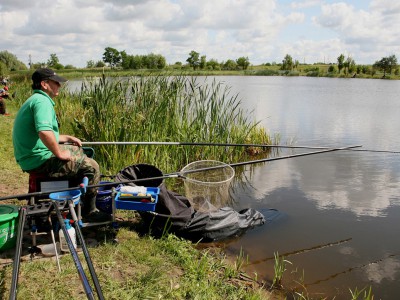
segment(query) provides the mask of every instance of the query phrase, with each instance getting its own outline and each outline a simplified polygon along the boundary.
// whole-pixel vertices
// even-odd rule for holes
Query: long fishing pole
[[[263,162],[267,162],[286,159],[292,158],[312,155],[330,152],[342,150],[353,149],[353,148],[362,147],[362,145],[357,145],[353,146],[350,146],[338,148],[332,148],[324,150],[309,152],[291,155],[277,157],[271,158],[262,159],[237,163],[227,164],[228,165],[232,167],[243,166],[243,165],[254,164]],[[227,165],[219,165],[217,166],[209,167],[192,170],[188,170],[182,173],[186,174],[216,169],[225,167]],[[184,174],[178,173],[182,175]]]
[[[300,146],[290,145],[283,145],[255,144],[229,143],[218,143],[196,142],[82,142],[82,145],[144,145],[167,145],[190,146],[212,146],[235,147],[248,147],[271,148],[296,149],[322,149],[320,150],[328,149],[332,149],[332,147],[324,146],[306,146],[298,145]],[[399,154],[400,151],[382,150],[360,149],[344,149],[342,150],[357,151],[365,152],[388,153]]]
[[[324,150],[302,153],[291,155],[256,160],[243,162],[228,164],[229,166],[234,167],[250,164],[254,164],[258,163],[274,161],[311,155],[325,153],[362,147],[362,145],[356,145],[352,146],[349,146],[337,148],[332,148]],[[87,186],[87,188],[92,188],[104,186],[109,186],[127,183],[133,183],[150,180],[149,179],[153,180],[170,178],[174,178],[178,177],[185,178],[184,174],[216,169],[225,167],[227,165],[221,165],[217,166],[185,171],[183,174],[181,172],[177,172],[166,174],[162,176],[156,177],[152,177],[136,179],[132,180],[122,181],[115,183],[108,183],[104,184],[94,185]],[[0,197],[0,201],[5,200],[17,198],[24,198],[28,197],[37,196],[47,195],[51,193],[73,190],[77,190],[77,187],[73,187],[71,188],[65,188],[58,190],[49,191],[43,192],[36,192],[32,193]]]

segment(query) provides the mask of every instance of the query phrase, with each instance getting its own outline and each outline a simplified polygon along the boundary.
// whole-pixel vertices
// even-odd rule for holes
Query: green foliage
[[[51,68],[57,69],[61,69],[60,66],[61,65],[59,61],[59,59],[55,53],[51,54],[50,53],[50,57],[47,62],[47,66]]]
[[[137,233],[122,227],[118,232],[118,243],[104,242],[100,245],[89,249],[91,258],[105,299],[164,299],[168,300],[203,299],[223,300],[227,299],[238,300],[257,300],[266,299],[260,288],[250,289],[246,283],[241,281],[239,276],[225,277],[225,270],[231,268],[228,264],[224,263],[220,255],[207,250],[203,251],[196,250],[191,243],[171,235],[157,240],[147,236],[139,237]],[[57,270],[57,265],[54,260],[36,260],[25,262],[21,262],[18,287],[17,299],[86,299],[85,294],[78,276],[75,265],[70,255],[64,255],[60,258],[61,272]],[[2,284],[1,296],[8,295],[11,281],[12,266],[3,267],[0,277]],[[84,262],[84,257],[80,253],[79,259]],[[85,273],[90,273],[84,263]]]
[[[76,67],[70,64],[67,65],[66,66],[65,64],[64,69],[68,69],[71,70],[76,69]]]
[[[210,59],[207,63],[207,68],[211,70],[220,70],[221,68],[220,63],[215,59]]]
[[[86,141],[173,141],[221,143],[221,141],[228,142],[243,143],[247,142],[269,144],[270,140],[265,131],[260,131],[256,122],[250,120],[240,107],[240,102],[236,96],[229,96],[228,88],[224,89],[221,83],[199,84],[195,78],[159,76],[137,77],[126,80],[110,80],[102,79],[91,82],[85,82],[80,92],[61,102],[62,110],[66,117],[74,115],[73,127],[75,135]],[[130,163],[155,163],[165,172],[176,171],[191,161],[205,159],[218,159],[224,161],[243,155],[242,149],[220,149],[216,147],[210,147],[142,146],[112,146],[108,145],[96,148],[96,158],[105,170],[116,171]],[[64,117],[62,113],[60,120]]]
[[[2,77],[7,75],[8,71],[9,71],[6,65],[6,64],[1,61],[0,62],[0,76],[2,76]]]
[[[291,71],[293,69],[294,65],[292,57],[288,54],[284,57],[284,58],[282,62],[281,70],[286,70]]]
[[[223,65],[223,70],[235,70],[237,69],[237,65],[236,61],[230,59],[226,61]]]
[[[206,56],[204,55],[203,54],[200,58],[200,69],[205,69],[205,68],[207,64]]]
[[[156,54],[151,53],[147,55],[129,55],[124,51],[121,52],[121,57],[122,61],[121,64],[122,68],[126,70],[131,69],[164,69],[166,66],[166,59],[162,55]]]
[[[111,67],[115,67],[121,63],[122,58],[120,53],[117,49],[110,47],[106,47],[104,52],[103,55],[103,60],[104,62],[109,64]]]
[[[258,71],[254,72],[254,75],[259,76],[274,76],[279,75],[279,71],[277,70],[270,69],[266,69],[264,70],[256,70]]]
[[[353,292],[350,288],[351,298],[352,296],[351,300],[356,300],[360,299],[365,300],[373,300],[374,298],[374,296],[372,292],[372,288],[371,285],[367,291],[367,288],[365,287],[359,291],[356,287],[354,291]]]
[[[335,73],[336,71],[335,66],[334,65],[330,65],[328,68],[328,72],[331,73]]]
[[[88,62],[87,60],[86,67],[87,68],[94,68],[95,66],[95,62],[93,60],[89,60]]]
[[[287,263],[291,264],[291,262],[287,260],[285,260],[283,256],[279,256],[279,254],[278,252],[274,252],[274,257],[275,261],[274,266],[274,279],[273,277],[272,287],[275,288],[279,289],[282,288],[282,282],[284,273],[287,269],[286,270],[286,265]]]
[[[344,68],[344,64],[345,56],[343,54],[339,54],[341,55],[337,58],[338,64],[338,73],[340,74],[342,69]]]
[[[200,66],[200,54],[197,52],[193,50],[189,53],[189,56],[186,61],[187,61],[190,66],[195,70]]]
[[[23,62],[19,61],[15,55],[5,50],[4,51],[0,51],[0,75],[7,75],[5,74],[11,71],[23,70],[27,70],[26,66]]]
[[[373,66],[377,69],[383,71],[383,78],[385,78],[387,73],[391,74],[393,69],[394,71],[397,67],[397,59],[395,55],[392,55],[388,57],[384,57],[380,60],[375,62]]]
[[[237,65],[243,69],[243,70],[247,70],[247,68],[248,68],[250,64],[249,59],[248,57],[241,57],[236,60]]]

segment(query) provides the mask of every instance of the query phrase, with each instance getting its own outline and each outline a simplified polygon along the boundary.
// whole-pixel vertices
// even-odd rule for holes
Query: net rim
[[[221,181],[213,182],[207,182],[198,180],[184,176],[183,176],[185,181],[202,185],[219,185],[230,182],[233,178],[235,174],[234,170],[230,165],[220,161],[214,160],[198,160],[200,161],[195,161],[188,164],[184,167],[181,169],[181,173],[185,173],[185,169],[187,169],[192,166],[199,163],[209,162],[216,163],[221,167],[219,168],[224,168],[228,169],[231,173],[230,177],[227,179]]]

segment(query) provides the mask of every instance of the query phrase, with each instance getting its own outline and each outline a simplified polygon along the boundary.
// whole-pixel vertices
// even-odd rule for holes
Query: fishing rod
[[[250,161],[236,163],[228,164],[227,165],[233,167],[241,166],[250,164],[254,164],[264,162],[269,162],[273,161],[286,159],[299,157],[312,155],[331,152],[335,151],[351,149],[359,147],[362,147],[362,145],[356,145],[354,146],[349,146],[338,148],[332,148],[324,150],[309,152],[290,155],[271,158],[262,159]],[[188,170],[182,173],[186,174],[198,172],[222,168],[226,167],[226,165],[219,165],[220,166],[216,166],[203,168],[192,170]],[[182,174],[178,172],[179,173],[171,173],[174,174]]]
[[[271,148],[296,149],[318,149],[322,150],[327,149],[332,149],[332,147],[324,146],[303,146],[301,145],[297,146],[289,145],[261,144],[225,143],[218,143],[196,142],[82,142],[82,146],[91,145],[167,145],[190,146],[212,146],[235,147],[248,147]],[[388,153],[399,154],[400,151],[383,150],[361,149],[342,149],[344,150],[365,152]]]
[[[233,167],[241,166],[249,164],[253,164],[260,163],[299,157],[331,152],[351,149],[355,148],[362,147],[362,145],[356,145],[352,146],[349,146],[337,148],[331,148],[323,150],[302,153],[290,155],[271,158],[268,158],[250,161],[221,165],[212,167],[202,168],[194,170],[190,170],[183,172],[177,172],[166,174],[162,176],[145,178],[130,180],[122,181],[118,182],[87,186],[87,188],[92,188],[106,186],[110,186],[122,184],[127,183],[135,183],[149,180],[149,179],[153,180],[171,178],[185,178],[184,174],[192,173],[211,170],[226,167],[226,165]],[[72,188],[65,188],[58,190],[42,192],[37,192],[25,194],[8,196],[4,197],[0,197],[0,201],[3,200],[7,200],[17,198],[25,198],[27,197],[47,195],[51,193],[75,190],[78,188],[74,187]]]

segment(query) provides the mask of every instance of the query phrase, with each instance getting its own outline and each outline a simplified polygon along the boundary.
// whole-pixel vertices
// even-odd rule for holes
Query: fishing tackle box
[[[142,195],[137,193],[118,192],[115,198],[115,203],[116,209],[128,210],[147,211],[155,211],[155,208],[158,201],[158,196],[160,192],[160,189],[155,187],[146,187],[146,195]]]

